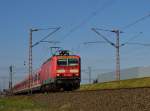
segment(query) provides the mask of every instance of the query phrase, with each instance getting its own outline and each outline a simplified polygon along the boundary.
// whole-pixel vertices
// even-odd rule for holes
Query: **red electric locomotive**
[[[80,62],[80,57],[76,55],[70,55],[68,50],[62,50],[58,52],[60,53],[56,55],[54,55],[44,62],[40,69],[40,70],[30,77],[27,78],[23,81],[17,84],[13,87],[13,90],[14,94],[22,93],[26,93],[30,91],[35,92],[40,91],[44,92],[51,91],[57,91],[62,89],[65,90],[74,90],[80,87],[81,69],[81,64],[80,66],[81,60]]]

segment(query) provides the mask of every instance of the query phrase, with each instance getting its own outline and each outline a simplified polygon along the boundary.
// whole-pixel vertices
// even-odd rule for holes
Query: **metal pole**
[[[6,84],[7,80],[6,82],[6,77],[2,77],[3,82],[2,80],[3,84],[2,82],[3,86],[2,84],[3,88],[3,92],[6,88]]]
[[[94,28],[91,29],[98,34],[100,36],[108,43],[114,47],[116,48],[116,80],[120,80],[120,51],[119,53],[120,49],[120,42],[119,44],[120,40],[120,36],[119,38],[120,30],[103,30],[106,31],[114,32],[116,35],[116,44],[115,44],[109,40],[107,38],[97,31],[98,29],[97,30]],[[104,29],[100,29],[98,30],[102,30]]]
[[[47,38],[48,38],[48,36],[52,35],[54,33],[61,28],[56,28],[56,30],[51,33],[47,36],[43,38],[43,39],[38,42],[34,44],[32,44],[32,32],[42,30],[46,30],[44,29],[30,29],[29,34],[29,71],[28,69],[29,73],[29,87],[28,85],[29,89],[29,94],[31,92],[32,95],[32,90],[31,86],[32,82],[32,75],[33,71],[32,62],[32,48],[36,45],[37,45],[41,42]],[[51,29],[51,28],[47,28],[50,29]],[[52,29],[53,29],[54,28],[52,28]]]
[[[29,43],[29,93],[30,91],[31,86],[31,82],[32,70],[32,31],[34,30],[30,29]],[[31,92],[32,94],[32,91]]]
[[[91,84],[91,67],[88,67],[89,73],[89,84]]]
[[[9,86],[10,92],[12,95],[12,76],[13,72],[13,68],[12,64],[9,68],[10,69],[10,73]]]
[[[120,36],[119,38],[120,31],[118,30],[112,30],[111,32],[117,33],[116,34],[116,42],[115,46],[116,50],[116,80],[120,80]]]
[[[33,48],[32,43],[32,32],[34,31],[38,31],[38,29],[30,29],[29,36],[29,94],[31,92],[32,95],[31,82],[32,84],[32,74],[33,70],[32,63],[32,46]]]
[[[120,31],[118,30],[115,31],[116,35],[116,80],[120,80],[120,44],[119,41],[120,43],[119,37]]]

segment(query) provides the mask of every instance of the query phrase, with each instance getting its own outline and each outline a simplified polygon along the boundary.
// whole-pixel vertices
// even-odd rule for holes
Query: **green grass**
[[[91,84],[81,85],[80,90],[89,90],[104,89],[113,89],[126,88],[130,88],[145,87],[150,87],[150,77],[146,77],[144,78],[131,79],[127,80],[115,81],[100,83],[95,84]]]
[[[0,98],[0,111],[42,111],[40,110],[41,106],[40,106],[31,100],[28,96],[23,96],[25,97],[21,96],[18,96],[14,97],[6,97]]]

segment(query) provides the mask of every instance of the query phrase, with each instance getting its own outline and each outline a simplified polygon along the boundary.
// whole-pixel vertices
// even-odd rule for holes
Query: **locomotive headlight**
[[[58,76],[60,76],[60,74],[55,74]]]
[[[58,68],[57,73],[65,73],[65,70],[63,69],[59,69]]]
[[[78,72],[76,75],[75,73],[75,76],[79,76]]]
[[[72,69],[71,68],[70,73],[78,73],[80,71],[77,69]]]

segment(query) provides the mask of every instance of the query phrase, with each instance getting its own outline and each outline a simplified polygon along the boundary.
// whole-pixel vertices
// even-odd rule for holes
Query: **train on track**
[[[69,51],[67,50],[59,50],[59,53],[52,56],[49,59],[45,61],[37,72],[31,75],[30,75],[22,81],[18,83],[13,86],[12,90],[14,94],[21,94],[30,92],[34,93],[35,92],[47,92],[56,91],[65,90],[69,91],[77,89],[80,87],[81,71],[81,63],[80,56],[76,55],[70,55]]]

